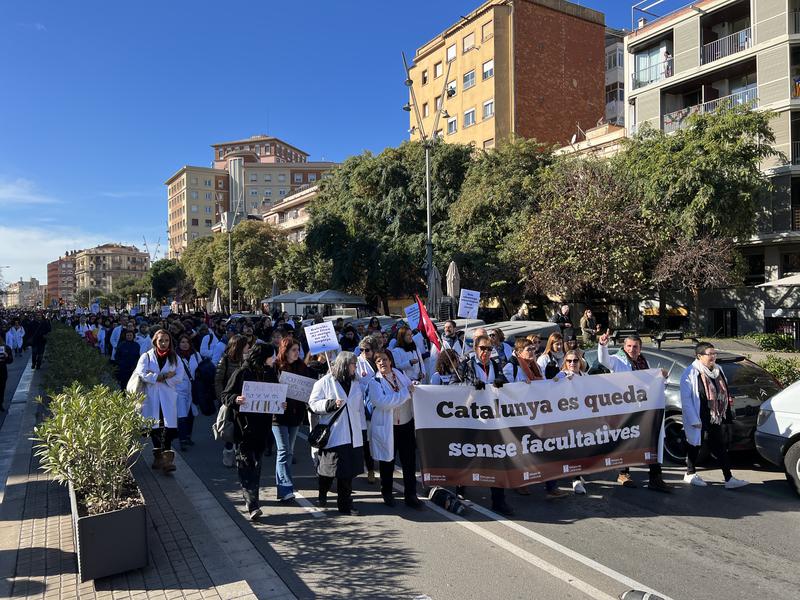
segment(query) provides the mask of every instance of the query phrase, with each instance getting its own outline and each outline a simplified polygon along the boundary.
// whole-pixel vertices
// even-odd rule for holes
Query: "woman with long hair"
[[[566,351],[561,369],[553,379],[557,381],[583,376],[587,374],[586,364],[580,351],[576,349],[572,349]],[[586,495],[585,480],[579,476],[573,479],[572,487],[575,494],[582,495]]]
[[[564,356],[564,343],[562,333],[553,332],[548,339],[544,351],[537,361],[540,370],[547,380],[555,377],[562,367]]]
[[[241,412],[241,407],[247,400],[242,394],[244,381],[257,382],[278,383],[278,378],[273,367],[274,359],[274,349],[271,345],[259,343],[251,349],[240,368],[236,370],[230,379],[222,395],[222,401],[234,411],[234,439],[238,446],[236,460],[239,478],[246,507],[250,520],[257,520],[262,514],[259,501],[260,477],[267,435],[271,435],[270,430],[272,415],[268,413]]]
[[[318,500],[321,507],[327,506],[327,495],[335,478],[337,482],[337,508],[342,514],[359,515],[352,503],[352,479],[363,471],[363,440],[361,426],[364,409],[362,391],[355,379],[356,367],[356,358],[353,353],[342,351],[330,367],[330,372],[314,384],[309,403],[309,409],[318,415],[320,424],[330,424],[330,434],[326,445],[319,450],[317,471],[319,487]]]
[[[180,448],[182,453],[195,443],[191,439],[196,408],[193,402],[192,390],[197,370],[202,358],[193,346],[189,335],[183,333],[178,340],[177,356],[186,377],[176,389],[178,396],[178,433]]]
[[[436,359],[435,370],[431,376],[430,385],[445,385],[456,384],[460,382],[458,373],[459,357],[455,350],[448,348],[441,351]]]
[[[272,425],[272,433],[277,446],[276,465],[276,484],[278,499],[283,502],[294,498],[294,492],[291,469],[295,441],[298,430],[304,419],[307,411],[307,403],[294,399],[287,399],[287,407],[283,414],[275,415]],[[288,335],[281,340],[275,362],[275,369],[279,378],[282,371],[310,378],[315,378],[313,373],[300,358],[300,342]]]
[[[424,359],[417,348],[413,338],[412,330],[406,326],[402,326],[397,330],[396,345],[392,350],[391,349],[396,367],[400,370],[412,381],[425,382],[426,374]]]
[[[222,404],[222,394],[230,379],[234,372],[242,366],[244,359],[251,347],[248,341],[244,336],[237,334],[231,336],[227,343],[226,350],[216,367],[215,374],[215,390],[217,400]],[[226,442],[223,449],[222,454],[223,465],[231,468],[235,466],[235,453],[234,444],[230,442]]]
[[[159,329],[152,338],[153,348],[141,356],[134,371],[145,385],[145,399],[141,408],[142,415],[157,422],[151,433],[154,460],[151,468],[160,470],[165,474],[175,471],[174,454],[171,445],[177,434],[177,388],[185,377],[183,370],[178,368],[178,359],[172,344],[172,338],[167,330]]]

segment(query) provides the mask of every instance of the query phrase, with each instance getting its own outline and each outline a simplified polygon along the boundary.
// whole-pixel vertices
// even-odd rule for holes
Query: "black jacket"
[[[272,420],[272,414],[264,413],[258,413],[240,412],[236,399],[242,392],[244,381],[254,381],[274,383],[278,383],[276,372],[270,367],[266,367],[262,370],[256,371],[247,366],[243,366],[235,371],[230,378],[222,394],[221,401],[226,405],[233,408],[234,420],[234,438],[236,443],[246,440],[259,444],[264,443],[271,430]]]
[[[478,378],[476,371],[476,357],[469,357],[462,362],[459,368],[462,380],[465,384],[475,386],[478,390],[486,385]],[[509,382],[502,371],[499,361],[495,359],[490,360],[495,376],[493,384],[499,387]]]

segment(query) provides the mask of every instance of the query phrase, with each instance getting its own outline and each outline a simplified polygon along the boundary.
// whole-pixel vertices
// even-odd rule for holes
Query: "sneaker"
[[[368,470],[367,477],[367,479],[368,483],[372,484],[376,483],[376,479],[375,475],[374,470]]]
[[[569,495],[566,491],[556,488],[546,493],[546,497],[549,501],[549,499],[558,499],[567,497]]]
[[[294,492],[290,492],[285,495],[284,496],[279,498],[279,502],[284,502],[292,500],[296,497],[295,496]]]
[[[250,521],[255,521],[263,515],[263,514],[260,508],[256,508],[256,509],[252,511],[249,513],[249,517]]]
[[[235,464],[235,453],[234,449],[223,449],[222,458],[223,465],[226,467],[233,467]]]
[[[633,481],[629,473],[620,473],[616,481],[624,487],[631,488],[636,488],[637,484]]]
[[[683,478],[684,483],[690,484],[694,486],[701,487],[706,487],[707,483],[699,476],[696,474],[692,474],[686,473]]]
[[[578,495],[586,495],[586,490],[583,481],[579,479],[573,481],[572,485],[574,493]]]
[[[749,482],[732,477],[732,478],[725,482],[725,489],[735,489],[749,485]]]

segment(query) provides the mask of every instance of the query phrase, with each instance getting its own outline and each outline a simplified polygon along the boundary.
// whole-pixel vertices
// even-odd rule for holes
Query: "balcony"
[[[703,45],[701,51],[701,60],[702,64],[707,64],[726,57],[743,51],[753,46],[752,27],[748,27],[732,34]]]
[[[796,34],[800,33],[800,10],[792,10],[790,13],[790,28],[791,33]]]
[[[633,88],[636,89],[663,80],[672,76],[674,72],[673,63],[673,59],[671,57],[661,62],[656,63],[642,69],[633,72]]]
[[[663,117],[663,131],[666,133],[671,133],[686,126],[690,116],[696,114],[703,114],[713,112],[722,106],[736,106],[746,104],[751,104],[754,109],[758,104],[758,87],[753,87],[730,95],[665,114]]]

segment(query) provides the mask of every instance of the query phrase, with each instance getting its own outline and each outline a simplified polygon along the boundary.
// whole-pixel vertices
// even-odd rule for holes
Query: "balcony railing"
[[[676,131],[686,125],[688,118],[692,115],[713,112],[722,106],[735,106],[751,103],[753,108],[757,107],[758,97],[758,88],[754,87],[734,94],[682,109],[664,115],[663,120],[663,129],[665,133]]]
[[[673,58],[668,58],[667,60],[651,65],[648,67],[633,72],[633,88],[636,89],[673,76]]]
[[[791,32],[795,34],[800,33],[800,10],[793,10],[790,14],[790,20]]]
[[[793,141],[791,144],[791,159],[793,165],[800,165],[800,141]]]
[[[704,45],[701,51],[701,58],[702,64],[706,64],[748,49],[753,46],[752,28],[749,27]]]

